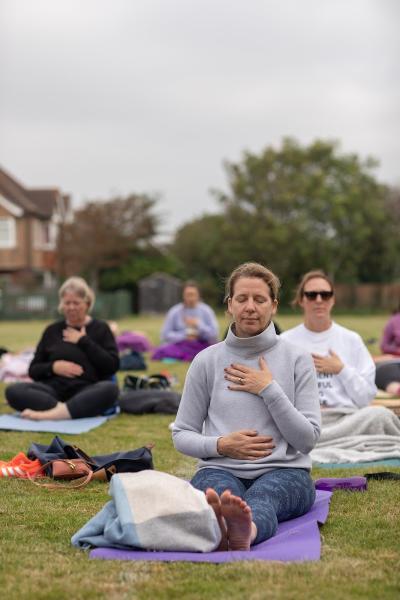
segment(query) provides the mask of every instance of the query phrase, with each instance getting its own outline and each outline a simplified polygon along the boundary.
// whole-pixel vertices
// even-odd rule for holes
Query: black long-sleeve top
[[[54,388],[63,400],[70,398],[86,386],[100,381],[109,379],[119,368],[119,358],[115,339],[108,325],[104,322],[93,318],[86,326],[86,334],[77,343],[65,342],[63,338],[63,331],[67,326],[65,320],[55,322],[46,328],[36,349],[34,357],[29,368],[29,376],[35,381],[44,383]],[[82,366],[83,370],[82,376],[72,378],[56,375],[51,368],[56,360],[64,360],[73,362]]]

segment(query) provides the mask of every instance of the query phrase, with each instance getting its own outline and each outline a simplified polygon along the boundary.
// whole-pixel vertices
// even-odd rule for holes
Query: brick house
[[[22,286],[35,284],[49,287],[55,282],[56,252],[56,246],[59,224],[69,219],[71,214],[70,197],[61,193],[58,188],[34,189],[28,189],[23,186],[0,167],[0,280],[6,281],[17,286]]]

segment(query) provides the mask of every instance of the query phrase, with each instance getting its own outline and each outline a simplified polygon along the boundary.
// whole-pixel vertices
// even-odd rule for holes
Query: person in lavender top
[[[194,487],[205,492],[207,500],[216,513],[222,536],[219,550],[244,550],[274,535],[279,522],[300,516],[312,507],[315,497],[315,486],[310,475],[311,463],[310,453],[320,436],[320,411],[315,370],[311,355],[277,336],[272,320],[278,305],[279,280],[270,270],[257,263],[244,263],[234,270],[227,281],[226,292],[229,313],[233,321],[224,340],[198,353],[188,370],[181,401],[173,428],[173,443],[179,452],[199,459],[196,472],[191,482]]]
[[[380,346],[382,353],[386,354],[393,355],[393,357],[400,357],[400,303],[397,309],[388,321],[384,329],[383,334],[381,341]]]
[[[213,309],[201,300],[198,285],[193,281],[189,281],[184,284],[182,296],[182,302],[174,306],[168,311],[161,333],[161,338],[163,345],[157,348],[152,358],[158,360],[165,358],[174,358],[180,360],[192,360],[199,351],[216,342],[218,338],[218,323]]]
[[[383,333],[380,345],[383,356],[375,357],[376,365],[376,382],[377,386],[392,395],[400,397],[400,302],[397,308],[386,324]]]

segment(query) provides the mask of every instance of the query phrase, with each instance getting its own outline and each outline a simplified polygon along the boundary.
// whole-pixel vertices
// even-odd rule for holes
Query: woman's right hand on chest
[[[82,366],[76,363],[70,361],[62,360],[58,360],[53,363],[52,368],[53,372],[57,375],[70,378],[79,377],[83,372]]]
[[[256,430],[240,430],[218,438],[217,443],[217,450],[220,455],[241,460],[255,460],[266,457],[271,454],[275,446],[272,437],[259,435]]]

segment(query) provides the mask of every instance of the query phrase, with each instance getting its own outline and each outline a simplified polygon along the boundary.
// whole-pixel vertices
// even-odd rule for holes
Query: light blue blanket
[[[13,415],[4,414],[0,416],[0,430],[24,431],[45,432],[50,432],[68,434],[79,434],[87,432],[105,423],[112,416],[102,416],[64,420],[50,420],[36,421],[23,418],[17,414]]]
[[[366,461],[355,463],[346,462],[344,463],[317,463],[312,466],[319,468],[327,468],[331,469],[342,468],[358,468],[365,467],[369,468],[383,466],[400,467],[400,459],[396,458],[379,460],[373,461]]]
[[[112,498],[103,509],[81,528],[71,539],[72,544],[81,548],[92,546],[112,547],[132,549],[132,547],[151,550],[200,552],[212,552],[219,544],[221,537],[220,529],[214,512],[207,502],[205,494],[191,486],[188,482],[168,474],[152,470],[145,470],[135,473],[116,473],[111,479],[109,492]]]

